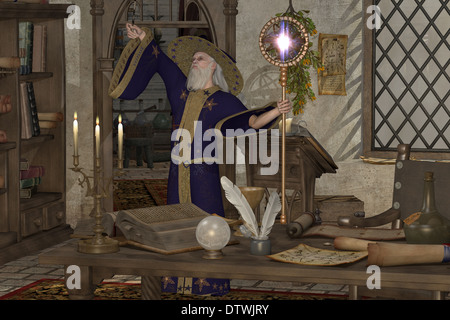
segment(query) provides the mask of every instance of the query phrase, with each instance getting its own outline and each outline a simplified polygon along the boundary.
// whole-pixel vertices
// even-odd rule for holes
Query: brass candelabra
[[[108,197],[106,190],[108,190],[112,182],[112,178],[104,179],[102,175],[101,163],[100,158],[96,156],[95,161],[94,175],[90,176],[84,172],[82,168],[79,167],[79,155],[73,155],[73,162],[74,166],[71,170],[82,175],[82,178],[78,178],[79,185],[84,188],[85,184],[87,188],[86,196],[90,196],[94,198],[94,207],[90,215],[95,217],[95,224],[93,227],[94,235],[92,238],[80,240],[78,244],[78,251],[82,253],[99,254],[113,253],[119,251],[119,242],[103,234],[105,230],[102,224],[102,219],[105,211],[102,207],[101,200]],[[102,185],[104,181],[107,181],[106,188]],[[91,183],[91,178],[93,182],[93,186]]]

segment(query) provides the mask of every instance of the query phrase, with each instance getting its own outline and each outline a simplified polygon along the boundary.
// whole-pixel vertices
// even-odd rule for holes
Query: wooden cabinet
[[[48,232],[59,226],[65,227],[65,199],[66,179],[65,120],[58,122],[55,128],[47,129],[41,127],[40,134],[29,139],[21,139],[21,120],[23,115],[20,107],[21,99],[20,82],[29,82],[33,84],[37,109],[38,113],[61,113],[65,116],[65,61],[64,20],[68,15],[66,11],[69,4],[26,4],[1,2],[0,7],[0,23],[1,37],[0,56],[9,57],[20,57],[19,40],[19,23],[25,21],[29,21],[35,25],[45,25],[47,30],[46,61],[46,67],[45,72],[33,72],[24,75],[20,74],[19,69],[8,70],[0,69],[0,94],[11,95],[12,111],[8,113],[0,115],[0,129],[7,132],[8,143],[0,143],[0,176],[3,172],[6,177],[5,189],[0,190],[0,235],[12,232],[16,233],[18,243],[34,235],[44,232]],[[45,172],[35,194],[30,199],[21,199],[20,194],[20,159],[27,159],[30,165],[44,166]]]

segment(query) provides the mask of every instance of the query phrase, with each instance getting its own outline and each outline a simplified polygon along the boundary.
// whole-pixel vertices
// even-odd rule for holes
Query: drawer
[[[43,212],[42,208],[39,208],[30,210],[21,213],[21,232],[23,237],[25,237],[34,234],[43,230]]]
[[[65,206],[64,202],[59,202],[51,205],[47,207],[43,208],[43,230],[48,230],[58,226],[64,223],[65,221]]]

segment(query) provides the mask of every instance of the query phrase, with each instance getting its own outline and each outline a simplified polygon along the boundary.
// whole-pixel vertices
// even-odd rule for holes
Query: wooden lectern
[[[287,202],[286,207],[287,223],[291,221],[291,215],[294,201],[299,194],[301,202],[301,212],[314,212],[315,179],[320,178],[323,173],[335,173],[338,168],[332,158],[314,137],[310,133],[305,127],[298,126],[295,133],[286,133],[286,167],[285,190],[294,190],[289,199],[286,195]],[[250,164],[248,160],[248,151],[246,155],[246,169],[247,185],[251,186],[269,188],[276,188],[280,193],[281,189],[281,136],[277,139],[272,139],[268,133],[269,153],[274,142],[279,147],[274,149],[279,151],[280,157],[279,171],[273,175],[261,175],[261,168],[270,166],[259,163],[255,164]],[[249,150],[249,144],[246,140],[246,150]]]

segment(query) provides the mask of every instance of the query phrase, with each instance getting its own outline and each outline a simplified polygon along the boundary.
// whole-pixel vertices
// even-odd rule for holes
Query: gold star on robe
[[[180,95],[180,99],[184,101],[186,101],[186,100],[188,96],[188,93],[187,95],[186,90],[182,90],[182,94]]]
[[[157,46],[153,45],[152,47],[153,47],[152,55],[155,55],[156,58],[158,58],[158,56],[160,53]]]
[[[207,100],[204,106],[204,108],[208,108],[210,112],[211,110],[212,112],[212,107],[217,105],[218,104],[214,102],[214,99],[209,99],[211,100]]]
[[[194,284],[199,286],[199,291],[201,292],[203,288],[203,286],[210,286],[210,284],[205,280],[207,279],[201,279],[199,278]]]
[[[162,280],[164,287],[164,289],[166,289],[168,284],[175,284],[175,282],[169,277],[163,277]]]

